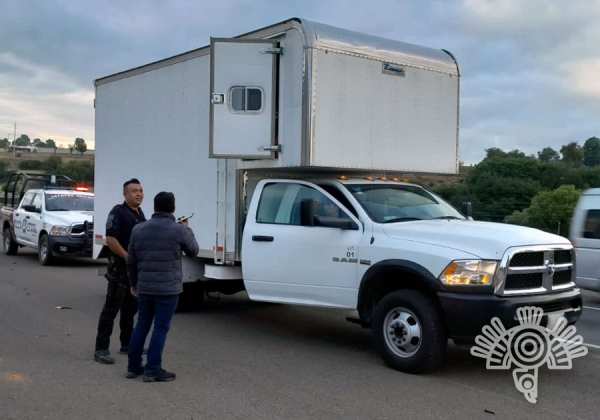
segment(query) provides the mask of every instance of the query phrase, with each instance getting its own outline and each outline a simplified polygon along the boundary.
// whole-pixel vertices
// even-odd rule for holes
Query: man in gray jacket
[[[173,214],[175,210],[175,199],[173,193],[161,192],[154,197],[154,213],[149,221],[135,226],[132,232],[126,260],[128,275],[132,294],[138,298],[138,318],[130,342],[128,356],[128,365],[126,377],[133,378],[143,374],[143,382],[166,381],[174,380],[176,375],[162,369],[162,355],[171,321],[178,303],[179,294],[183,291],[182,278],[182,252],[191,257],[197,256],[199,246],[187,221],[177,223]],[[147,364],[142,368],[142,354],[145,341],[153,322],[154,327],[147,352]]]

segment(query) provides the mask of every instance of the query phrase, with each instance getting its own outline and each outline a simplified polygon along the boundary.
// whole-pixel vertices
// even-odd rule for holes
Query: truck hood
[[[571,245],[570,241],[565,238],[536,229],[521,226],[499,223],[465,220],[424,220],[422,221],[400,222],[382,226],[384,233],[391,238],[440,246],[467,252],[484,259],[500,259],[508,247],[542,245]]]
[[[86,221],[91,224],[93,221],[94,212],[88,211],[59,211],[55,212],[46,212],[46,222],[54,225],[61,226],[65,226],[70,225],[74,223],[82,223]]]

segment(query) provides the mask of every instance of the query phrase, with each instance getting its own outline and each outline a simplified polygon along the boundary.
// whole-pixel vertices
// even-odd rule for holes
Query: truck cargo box
[[[459,70],[457,62],[449,52],[366,35],[300,19],[291,19],[268,27],[233,38],[212,38],[209,46],[96,80],[95,115],[96,164],[95,169],[95,258],[99,255],[104,242],[104,222],[112,206],[122,201],[121,186],[128,178],[137,177],[145,188],[146,198],[142,207],[147,214],[152,212],[152,197],[162,189],[176,193],[177,214],[196,213],[189,223],[196,233],[201,249],[199,256],[213,259],[218,263],[239,261],[239,244],[245,209],[247,170],[301,172],[326,170],[453,174],[458,172]]]

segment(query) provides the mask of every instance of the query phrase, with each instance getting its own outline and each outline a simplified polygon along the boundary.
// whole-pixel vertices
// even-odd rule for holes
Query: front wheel
[[[399,290],[389,294],[382,299],[376,307],[373,317],[372,330],[378,352],[388,366],[400,371],[408,373],[421,373],[433,370],[440,365],[444,358],[448,339],[442,315],[431,299],[424,294],[414,290]]]
[[[50,240],[47,234],[42,234],[39,240],[38,249],[38,258],[40,262],[43,266],[51,265],[54,260],[51,250]]]
[[[17,255],[18,245],[11,237],[10,229],[9,228],[5,228],[3,232],[3,249],[5,254],[8,255]]]

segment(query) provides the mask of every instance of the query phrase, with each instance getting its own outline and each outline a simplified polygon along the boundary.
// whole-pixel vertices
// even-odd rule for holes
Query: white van
[[[593,188],[585,191],[580,198],[573,215],[570,228],[569,240],[572,242],[576,252],[576,283],[580,288],[589,290],[600,291],[600,188]]]

